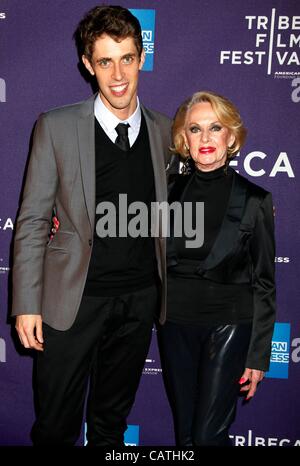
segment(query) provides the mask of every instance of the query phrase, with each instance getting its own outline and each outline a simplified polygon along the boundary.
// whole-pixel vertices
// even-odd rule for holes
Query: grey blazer
[[[95,154],[94,131],[94,95],[86,101],[55,109],[41,115],[37,121],[20,212],[17,218],[14,244],[12,316],[23,314],[41,314],[44,322],[58,330],[68,330],[76,318],[84,288],[92,249],[95,218]],[[149,136],[155,183],[156,201],[167,201],[166,169],[169,163],[170,128],[171,122],[166,116],[149,110],[141,106],[146,122]],[[158,270],[162,285],[162,291],[160,321],[165,321],[166,271],[166,249],[165,238],[159,237],[155,239]],[[60,222],[60,228],[49,243],[49,234],[53,208],[55,208]]]

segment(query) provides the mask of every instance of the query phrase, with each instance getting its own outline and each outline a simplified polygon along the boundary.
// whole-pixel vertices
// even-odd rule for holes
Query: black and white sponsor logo
[[[248,432],[246,436],[240,435],[230,435],[230,437],[233,441],[234,446],[260,446],[264,447],[275,446],[300,446],[300,439],[292,440],[288,438],[268,437],[256,436],[252,430],[248,430]]]
[[[5,274],[9,272],[10,268],[7,265],[6,266],[4,261],[3,258],[0,258],[0,275],[3,274]]]
[[[0,363],[5,363],[6,361],[6,343],[4,339],[2,338],[0,338]]]
[[[283,151],[279,153],[273,165],[271,170],[266,171],[265,166],[265,161],[270,157],[274,161],[274,155],[272,154],[268,155],[268,154],[261,150],[254,150],[245,155],[240,152],[235,155],[234,159],[230,161],[230,165],[238,174],[241,166],[247,174],[252,177],[257,177],[268,176],[266,177],[286,176],[289,178],[295,178],[295,174],[289,158],[288,153]],[[179,170],[181,170],[183,166],[183,162],[180,162]]]
[[[279,175],[286,176],[290,178],[295,178],[294,170],[293,169],[288,155],[285,151],[280,152],[276,159],[270,172],[266,172],[264,164],[264,160],[268,158],[268,155],[264,152],[260,150],[252,151],[244,156],[240,157],[241,153],[238,153],[234,159],[230,162],[230,166],[239,172],[239,166],[243,163],[243,168],[247,174],[253,177],[263,177],[261,176],[276,177],[279,173]],[[272,154],[272,160],[274,157]]]
[[[284,264],[290,263],[291,259],[289,257],[277,256],[275,258],[275,263]]]
[[[293,80],[298,78],[299,76],[300,78],[300,72],[296,71],[276,71],[274,74],[274,78],[277,79],[293,79]],[[295,87],[295,82],[294,85]]]
[[[247,28],[249,37],[249,50],[221,50],[219,63],[223,65],[227,63],[233,65],[258,65],[264,69],[265,67],[269,76],[272,72],[272,68],[298,66],[300,65],[299,45],[300,41],[300,16],[279,15],[274,7],[267,15],[248,15],[244,17],[245,28]]]
[[[8,217],[9,218],[0,218],[0,230],[6,231],[7,230],[12,230],[14,229],[14,225],[12,219]]]
[[[293,89],[291,94],[291,98],[294,103],[299,103],[300,101],[300,73],[299,71],[299,76],[293,79],[292,84],[291,84]]]
[[[142,34],[143,46],[146,54],[152,54],[154,53],[154,49],[153,32],[152,30],[142,30]]]
[[[161,368],[157,363],[155,359],[147,358],[145,362],[145,365],[143,371],[143,375],[158,375],[162,373],[162,369]]]
[[[2,78],[0,78],[0,102],[5,103],[6,101],[6,83],[4,79]]]
[[[299,363],[300,361],[300,337],[297,337],[292,340],[291,345],[292,350],[291,351],[291,359],[293,363]]]
[[[2,103],[6,102],[6,83],[4,79],[2,78],[0,78],[0,103]],[[0,20],[2,20],[6,19],[6,13],[4,12],[0,12]]]

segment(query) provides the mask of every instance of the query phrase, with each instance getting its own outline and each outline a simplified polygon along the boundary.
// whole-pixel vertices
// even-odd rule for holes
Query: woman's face
[[[184,136],[185,142],[189,149],[191,156],[195,163],[197,169],[204,171],[212,171],[224,165],[227,157],[227,148],[233,144],[235,139],[233,135],[228,128],[221,124],[210,103],[208,102],[202,102],[193,105],[187,113],[184,129]]]

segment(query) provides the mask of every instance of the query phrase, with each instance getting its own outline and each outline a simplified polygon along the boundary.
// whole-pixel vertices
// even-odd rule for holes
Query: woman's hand
[[[246,400],[248,400],[253,397],[256,391],[258,383],[262,380],[264,376],[264,372],[263,371],[254,369],[246,368],[240,380],[239,379],[239,384],[243,385],[239,391],[244,392],[248,391],[247,395]]]

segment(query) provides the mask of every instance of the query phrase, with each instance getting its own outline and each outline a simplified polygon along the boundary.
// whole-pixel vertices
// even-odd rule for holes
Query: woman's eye
[[[222,127],[218,125],[214,125],[211,129],[213,131],[221,131]]]
[[[197,133],[199,130],[199,128],[195,126],[193,126],[190,128],[190,132],[193,133]]]

